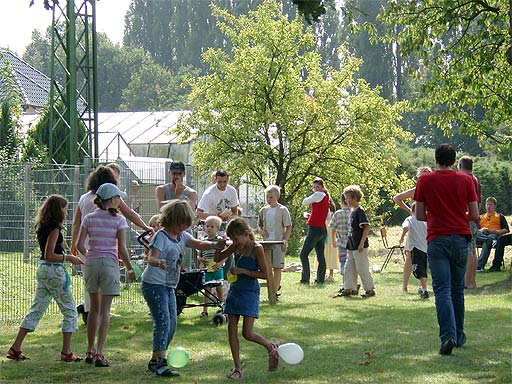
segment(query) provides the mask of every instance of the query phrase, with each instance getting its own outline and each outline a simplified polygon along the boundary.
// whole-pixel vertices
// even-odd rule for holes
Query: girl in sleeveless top
[[[257,279],[266,279],[268,266],[266,264],[262,245],[255,242],[255,238],[252,230],[246,221],[240,217],[236,217],[229,222],[225,232],[233,242],[230,246],[222,251],[216,251],[215,261],[221,261],[233,253],[235,257],[234,263],[228,274],[228,279],[231,283],[225,304],[224,313],[228,315],[228,336],[232,355],[235,366],[227,376],[230,379],[242,379],[243,373],[240,358],[238,327],[240,316],[243,316],[242,334],[245,339],[256,343],[266,348],[268,355],[269,371],[277,371],[279,359],[277,351],[278,346],[254,331],[253,328],[255,319],[259,317],[259,307],[260,287]]]

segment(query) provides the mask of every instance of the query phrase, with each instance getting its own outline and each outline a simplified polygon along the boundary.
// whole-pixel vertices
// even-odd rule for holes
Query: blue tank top
[[[244,290],[250,290],[259,289],[259,283],[257,278],[251,277],[244,274],[239,274],[236,281],[232,283],[237,289]],[[253,271],[258,271],[259,269],[257,261],[254,257],[236,254],[235,255],[234,266],[238,267]],[[252,250],[251,253],[255,253]]]

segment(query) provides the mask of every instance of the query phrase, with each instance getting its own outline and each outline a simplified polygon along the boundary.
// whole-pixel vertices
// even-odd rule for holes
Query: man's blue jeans
[[[487,262],[494,242],[498,239],[498,235],[494,234],[484,234],[479,230],[477,233],[477,241],[482,242],[482,249],[479,258],[478,257],[477,269],[483,269]]]
[[[160,284],[151,284],[143,282],[141,287],[143,296],[147,303],[154,321],[153,328],[153,351],[166,351],[174,335],[177,325],[177,309],[174,289]]]
[[[466,268],[467,260],[468,239],[461,235],[448,235],[436,238],[428,243],[428,247],[427,252],[432,281],[432,285],[435,295],[435,301],[441,344],[451,339],[457,346],[461,346],[465,343],[464,324],[464,277]]]
[[[327,236],[327,231],[325,227],[314,227],[308,226],[308,231],[300,253],[300,258],[302,265],[302,270],[301,283],[309,283],[310,277],[310,272],[309,255],[313,248],[315,249],[317,257],[318,264],[316,281],[319,283],[323,283],[325,278],[326,264],[324,252],[325,244],[325,240]]]

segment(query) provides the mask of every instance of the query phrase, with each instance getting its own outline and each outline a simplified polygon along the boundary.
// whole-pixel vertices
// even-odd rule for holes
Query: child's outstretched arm
[[[217,248],[215,254],[214,258],[215,262],[219,262],[225,259],[233,253],[235,252],[236,247],[237,246],[233,243],[228,246],[228,247],[221,250]],[[224,238],[224,242],[225,244],[225,240]]]

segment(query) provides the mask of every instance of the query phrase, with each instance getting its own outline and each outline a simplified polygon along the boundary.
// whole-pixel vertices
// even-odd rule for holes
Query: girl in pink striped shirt
[[[91,305],[87,323],[87,329],[88,347],[85,361],[90,364],[94,363],[96,367],[109,367],[109,362],[103,357],[103,350],[110,322],[110,310],[113,297],[120,295],[120,274],[118,258],[118,253],[125,265],[128,278],[135,280],[135,274],[131,266],[129,256],[125,244],[125,233],[128,226],[125,218],[117,213],[121,198],[127,196],[114,184],[106,183],[97,188],[95,203],[99,208],[86,215],[82,222],[77,247],[81,254],[86,257],[85,288],[90,297]],[[89,238],[88,249],[84,247],[86,237]],[[95,345],[96,333],[97,334],[96,347]]]

